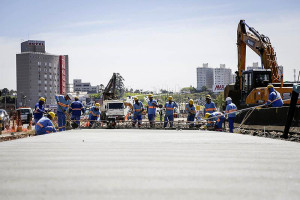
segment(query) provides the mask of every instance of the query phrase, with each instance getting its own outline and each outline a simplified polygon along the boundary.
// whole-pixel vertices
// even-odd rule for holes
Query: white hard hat
[[[72,98],[72,94],[71,93],[67,93],[66,96],[68,96],[71,100]]]
[[[231,97],[227,97],[226,100],[227,101],[232,101]]]

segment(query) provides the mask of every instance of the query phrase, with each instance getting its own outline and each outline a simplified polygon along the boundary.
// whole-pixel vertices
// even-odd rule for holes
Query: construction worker
[[[206,120],[207,118],[207,128],[210,128],[216,131],[222,131],[222,125],[225,119],[225,117],[221,112],[217,112],[209,113],[208,112],[205,115]]]
[[[95,106],[92,106],[89,112],[89,117],[90,123],[89,121],[89,126],[92,127],[92,126],[94,122],[94,121],[98,120],[96,121],[100,121],[100,104],[98,103],[96,103]]]
[[[44,107],[45,99],[44,97],[40,97],[39,102],[35,105],[34,114],[34,120],[35,124],[42,118],[45,111]]]
[[[269,95],[268,100],[265,105],[267,106],[276,107],[282,107],[283,105],[283,103],[280,93],[275,90],[273,85],[271,84],[270,83],[267,87],[269,92]]]
[[[236,112],[237,110],[236,104],[232,103],[232,99],[229,97],[227,97],[226,100],[226,113],[228,113],[228,120],[230,132],[233,133],[234,125],[234,120],[236,116],[235,110]]]
[[[151,94],[149,94],[148,97],[149,98],[147,110],[148,114],[148,118],[150,123],[150,127],[153,127],[155,125],[154,120],[155,122],[155,118],[157,103],[154,99],[153,101],[153,95]]]
[[[80,126],[80,120],[81,112],[84,113],[84,108],[81,102],[80,102],[78,97],[75,97],[74,100],[76,100],[72,102],[70,108],[69,112],[72,113],[71,120],[75,120],[75,123],[72,123],[73,128],[78,128],[76,127]]]
[[[178,106],[174,100],[173,102],[173,97],[171,96],[168,97],[168,102],[166,102],[164,108],[165,106],[166,111],[164,119],[164,127],[166,127],[168,123],[169,120],[170,126],[171,127],[173,127],[174,117],[174,108]]]
[[[206,95],[206,103],[204,109],[204,115],[207,113],[212,113],[216,111],[217,111],[216,107],[214,103],[214,102],[211,101],[211,97],[210,95]]]
[[[135,127],[137,120],[138,122],[138,127],[141,127],[142,121],[142,113],[144,110],[144,108],[142,102],[139,101],[137,97],[134,97],[133,111],[133,115],[132,126]]]
[[[66,112],[69,107],[70,101],[72,97],[71,94],[66,94],[65,96],[61,95],[54,96],[57,102],[57,111],[58,123],[58,127],[59,131],[65,131],[66,129]]]
[[[56,130],[51,120],[53,120],[55,116],[55,113],[53,112],[49,112],[47,116],[46,117],[42,117],[36,124],[35,127],[35,131],[36,135],[40,135],[49,133],[54,132],[56,132]]]
[[[188,115],[187,118],[187,122],[189,123],[189,127],[191,128],[194,127],[194,123],[196,111],[194,104],[194,103],[193,99],[190,99],[188,105],[187,103],[185,109]]]

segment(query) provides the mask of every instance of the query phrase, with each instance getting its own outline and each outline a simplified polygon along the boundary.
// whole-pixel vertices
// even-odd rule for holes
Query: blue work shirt
[[[41,104],[41,101],[35,105],[34,113],[34,117],[35,119],[39,119],[43,117],[44,111],[45,113],[44,105]]]
[[[228,101],[228,105],[226,107],[226,113],[230,113],[228,115],[228,117],[236,117],[236,115],[235,111],[237,111],[237,108],[235,104],[230,101]],[[235,113],[232,113],[233,112]]]
[[[155,116],[156,112],[156,106],[154,105],[157,105],[157,102],[154,100],[150,101],[148,101],[148,114],[154,114]]]
[[[52,121],[48,118],[46,117],[42,117],[37,123],[35,127],[36,132],[37,131],[43,128],[52,127],[52,129],[53,127],[52,132],[56,132],[55,126],[54,128]]]
[[[166,112],[166,116],[170,116],[174,115],[174,108],[177,107],[178,107],[176,103],[177,102],[172,101],[171,103],[167,102],[165,104]]]
[[[139,100],[138,104],[134,103],[133,105],[133,109],[134,115],[141,115],[144,107],[143,106],[143,105]]]
[[[91,108],[89,112],[89,119],[91,119],[95,117],[98,117],[96,118],[100,117],[100,113],[101,115],[100,110],[99,108],[97,111],[95,106],[94,106],[92,107]]]
[[[191,108],[189,104],[186,104],[186,105],[185,109],[189,116],[190,115],[195,115],[196,114],[196,110],[194,105],[193,104]]]
[[[80,116],[82,111],[84,114],[84,109],[82,103],[79,101],[74,101],[73,103],[72,101],[70,108],[70,112],[72,112],[72,115],[76,116]]]
[[[205,106],[204,111],[204,115],[207,113],[212,113],[216,111],[217,110],[215,105],[214,102],[211,101],[211,103],[206,103]]]
[[[59,96],[55,96],[55,98],[57,102],[58,106],[57,104],[57,111],[60,112],[65,113],[63,112],[67,111],[68,107],[69,107],[70,101],[65,99],[66,98],[62,95],[57,95]]]
[[[211,126],[214,125],[214,123],[213,123],[214,121],[216,126],[218,127],[216,128],[222,128],[222,124],[225,119],[225,116],[220,112],[215,112],[211,113],[211,114],[209,118],[212,118],[208,120],[207,126]]]
[[[275,90],[274,88],[270,88],[269,91],[270,89],[269,97],[267,102],[266,105],[270,105],[270,103],[272,107],[282,107],[283,105],[283,103],[280,93]]]

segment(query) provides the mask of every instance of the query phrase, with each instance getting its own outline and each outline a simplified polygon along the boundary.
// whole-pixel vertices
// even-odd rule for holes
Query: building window
[[[45,85],[45,91],[47,91],[47,87]]]
[[[41,84],[41,80],[38,80],[38,84]]]
[[[44,84],[47,85],[47,81],[45,79]]]

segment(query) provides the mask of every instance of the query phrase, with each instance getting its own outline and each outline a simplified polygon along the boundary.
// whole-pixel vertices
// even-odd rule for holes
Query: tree
[[[219,93],[216,97],[215,101],[214,101],[216,105],[217,108],[220,108],[221,111],[222,109],[225,104],[224,96],[224,92],[220,92],[222,93]]]
[[[3,88],[5,89],[2,89],[2,96],[10,95],[9,94],[9,90],[7,88]]]
[[[205,86],[202,86],[201,91],[202,92],[204,92],[208,90],[209,89]]]
[[[121,73],[116,73],[116,94],[118,98],[120,98],[124,95],[125,91],[124,81],[125,79],[119,74]]]

